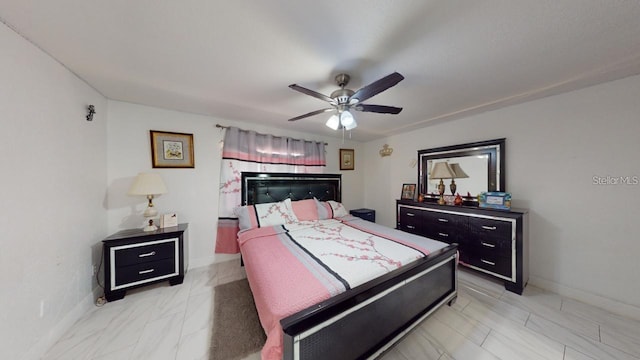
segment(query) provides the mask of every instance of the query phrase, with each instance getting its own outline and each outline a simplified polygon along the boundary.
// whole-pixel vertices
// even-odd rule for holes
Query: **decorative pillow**
[[[334,218],[341,217],[349,215],[349,214],[345,208],[341,203],[334,201],[330,200],[328,202],[331,207],[333,211],[333,216]]]
[[[287,224],[298,222],[298,220],[292,209],[291,200],[287,199],[283,201],[275,203],[267,203],[245,206],[236,207],[235,212],[238,217],[240,230],[245,230],[254,228]]]
[[[319,220],[317,205],[316,207],[316,202],[315,198],[313,199],[309,199],[296,201],[292,201],[291,203],[294,213],[298,220],[302,221],[309,220]]]
[[[330,204],[326,202],[320,201],[315,198],[314,198],[318,215],[318,219],[320,220],[324,220],[333,218],[333,211]]]

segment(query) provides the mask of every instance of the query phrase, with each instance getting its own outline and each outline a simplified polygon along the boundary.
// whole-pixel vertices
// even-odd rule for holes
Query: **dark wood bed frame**
[[[433,253],[422,259],[280,320],[284,334],[284,359],[353,359],[376,358],[393,345],[424,319],[444,304],[454,302],[457,296],[457,245],[453,244]],[[306,174],[242,172],[242,203],[246,205],[284,200],[288,198],[299,200],[316,197],[320,201],[332,200],[341,201],[341,174]]]

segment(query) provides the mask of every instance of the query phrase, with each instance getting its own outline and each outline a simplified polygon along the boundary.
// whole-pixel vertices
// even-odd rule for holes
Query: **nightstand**
[[[350,210],[350,214],[354,216],[358,217],[371,222],[375,222],[375,210],[363,208],[358,209]]]
[[[175,227],[161,228],[155,231],[146,232],[141,229],[131,229],[119,231],[103,240],[103,244],[105,291],[105,298],[109,301],[121,300],[129,289],[139,287],[162,281],[168,280],[172,286],[182,283],[188,267],[188,260],[184,253],[188,248],[188,242],[185,233],[189,224],[184,223]]]

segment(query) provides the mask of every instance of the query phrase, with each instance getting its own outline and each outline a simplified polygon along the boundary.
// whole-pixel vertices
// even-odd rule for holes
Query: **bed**
[[[377,357],[401,338],[416,325],[442,305],[455,301],[457,294],[457,246],[405,233],[351,216],[341,206],[341,174],[303,174],[242,172],[242,207],[238,208],[241,231],[238,236],[242,258],[261,322],[268,339],[262,351],[262,359],[352,359]],[[285,224],[278,223],[273,217],[286,218]]]

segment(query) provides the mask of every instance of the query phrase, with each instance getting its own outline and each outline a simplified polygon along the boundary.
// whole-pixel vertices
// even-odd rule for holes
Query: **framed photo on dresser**
[[[415,196],[416,189],[416,185],[414,182],[413,184],[405,183],[402,187],[401,200],[414,200]]]

